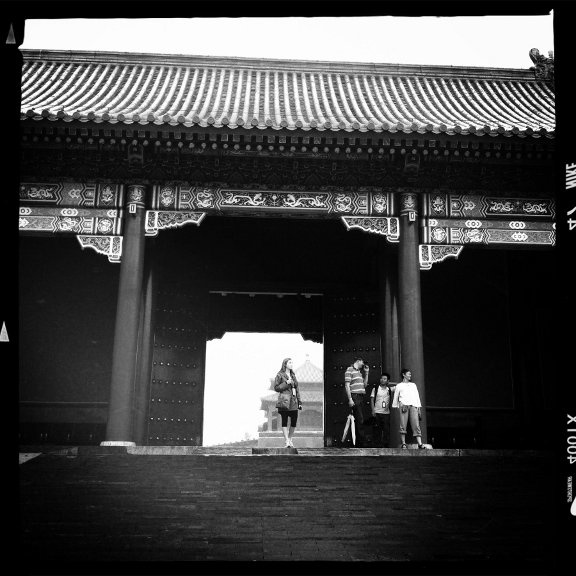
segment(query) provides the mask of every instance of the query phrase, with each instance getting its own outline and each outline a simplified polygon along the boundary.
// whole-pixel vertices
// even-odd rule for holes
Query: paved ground
[[[552,479],[550,458],[543,454],[461,452],[435,457],[414,450],[393,455],[365,455],[353,459],[328,450],[331,455],[257,456],[221,451],[219,455],[163,453],[130,454],[124,449],[88,450],[80,448],[36,455],[40,450],[23,450],[29,457],[20,459],[21,548],[37,561],[150,560],[228,560],[417,561],[516,562],[537,564],[546,560],[552,535]]]

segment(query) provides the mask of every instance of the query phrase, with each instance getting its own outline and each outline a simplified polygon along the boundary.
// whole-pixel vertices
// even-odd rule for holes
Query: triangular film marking
[[[11,22],[10,27],[7,37],[5,44],[15,44],[16,42],[12,24]]]

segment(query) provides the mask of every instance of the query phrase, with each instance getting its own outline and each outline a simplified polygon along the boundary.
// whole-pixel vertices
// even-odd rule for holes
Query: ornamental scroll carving
[[[555,226],[555,202],[551,199],[505,198],[479,195],[456,195],[433,192],[424,195],[424,217],[421,222],[422,244],[453,245],[475,244],[482,245],[509,245],[554,246],[556,241]]]
[[[32,205],[103,208],[118,208],[122,206],[123,196],[123,186],[116,184],[98,184],[66,182],[52,183],[25,183],[20,184],[19,193],[20,204],[24,205],[28,204]]]
[[[538,221],[496,220],[485,220],[471,219],[467,220],[433,219],[424,220],[422,231],[422,238],[424,243],[431,244],[459,245],[464,244],[509,244],[544,245],[551,246],[555,245],[555,223]]]
[[[403,214],[413,212],[417,212],[418,208],[418,197],[416,193],[400,193],[400,214]]]
[[[113,263],[117,263],[120,262],[122,253],[122,236],[111,236],[89,235],[78,235],[77,237],[82,249],[89,248],[95,250],[96,252],[107,256],[109,261]]]
[[[117,235],[122,233],[122,220],[117,209],[105,210],[78,208],[57,208],[50,206],[24,206],[19,209],[19,230],[23,232],[66,233],[89,234],[104,234]]]
[[[346,226],[348,230],[355,228],[365,232],[377,234],[385,236],[389,242],[396,243],[399,241],[399,223],[398,218],[390,217],[354,217],[342,216],[342,220]]]
[[[183,185],[154,186],[152,205],[153,210],[189,210],[246,211],[259,210],[272,212],[283,211],[296,213],[305,212],[332,215],[344,214],[355,215],[368,215],[372,209],[377,215],[390,216],[392,202],[389,193],[373,193],[366,191],[349,192],[336,190],[302,191],[256,190],[241,190],[204,187],[191,187]]]
[[[464,246],[457,246],[453,245],[449,246],[439,246],[426,244],[424,245],[420,245],[419,257],[420,267],[421,270],[429,270],[434,263],[441,262],[449,258],[458,258]]]
[[[145,232],[146,236],[156,236],[161,229],[177,228],[189,224],[200,225],[206,214],[203,212],[185,212],[163,211],[146,211]]]
[[[503,217],[522,218],[553,219],[555,215],[555,201],[550,199],[504,198],[471,194],[467,195],[458,195],[439,193],[425,194],[424,203],[424,215],[434,218],[499,218]]]

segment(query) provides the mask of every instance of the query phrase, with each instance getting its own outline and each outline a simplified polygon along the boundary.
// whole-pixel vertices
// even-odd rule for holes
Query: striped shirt
[[[353,366],[349,366],[346,371],[345,376],[345,383],[350,384],[350,393],[365,394],[364,380],[360,371]]]

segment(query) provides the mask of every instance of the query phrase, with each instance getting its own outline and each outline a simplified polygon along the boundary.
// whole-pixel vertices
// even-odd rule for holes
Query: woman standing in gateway
[[[287,358],[282,361],[282,366],[275,379],[274,388],[279,394],[276,406],[281,417],[282,423],[282,430],[284,435],[286,448],[293,447],[292,439],[298,419],[298,412],[302,407],[297,379],[292,367],[293,363],[291,358]],[[288,418],[290,418],[290,428],[288,428]]]

